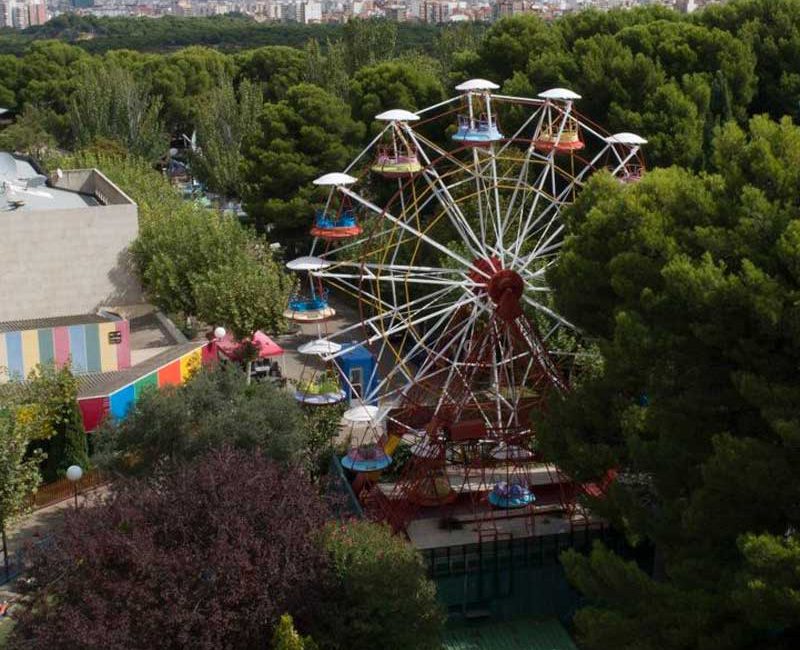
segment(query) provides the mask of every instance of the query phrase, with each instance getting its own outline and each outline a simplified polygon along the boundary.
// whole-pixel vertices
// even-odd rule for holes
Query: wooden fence
[[[29,506],[34,509],[39,509],[65,500],[74,497],[76,486],[65,477],[54,482],[42,485],[37,490],[37,491],[29,496]],[[95,470],[86,472],[77,485],[78,492],[81,493],[104,484],[108,479],[100,472]]]

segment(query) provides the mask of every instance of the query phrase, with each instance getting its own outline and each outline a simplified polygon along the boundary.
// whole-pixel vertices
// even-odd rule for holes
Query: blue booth
[[[376,387],[379,381],[375,356],[362,345],[355,343],[337,358],[337,366],[342,376],[342,386],[346,394],[346,399],[351,400],[370,394]],[[374,404],[378,401],[373,398],[367,403]],[[352,394],[354,388],[356,395]]]

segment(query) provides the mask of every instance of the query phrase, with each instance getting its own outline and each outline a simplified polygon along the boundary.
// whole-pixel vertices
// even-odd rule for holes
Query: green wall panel
[[[87,364],[87,368],[88,372],[100,372],[102,367],[101,362],[101,358],[99,338],[99,328],[97,323],[85,325],[86,352]]]
[[[154,371],[153,373],[141,378],[134,383],[135,397],[138,400],[142,392],[149,387],[158,388],[158,381],[157,372]]]
[[[55,359],[54,349],[53,330],[51,328],[38,330],[39,363],[43,365],[48,365],[53,363]]]

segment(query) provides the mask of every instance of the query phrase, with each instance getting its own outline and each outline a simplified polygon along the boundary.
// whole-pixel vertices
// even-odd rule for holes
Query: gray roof
[[[194,341],[172,347],[126,370],[82,375],[78,377],[78,398],[106,396],[128,385],[188,353],[205,345],[206,341]]]
[[[116,319],[101,316],[97,314],[83,314],[76,315],[25,320],[17,320],[0,322],[0,333],[18,331],[22,331],[55,327],[61,327],[86,324],[108,322]]]
[[[47,183],[47,177],[39,173],[28,160],[0,150],[0,212],[17,210],[30,211],[78,208],[99,204],[93,196],[51,187]]]

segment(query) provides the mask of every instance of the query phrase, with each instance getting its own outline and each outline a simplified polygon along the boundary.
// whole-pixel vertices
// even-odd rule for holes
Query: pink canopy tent
[[[280,356],[284,354],[284,350],[268,336],[259,330],[253,335],[251,339],[246,339],[242,341],[235,339],[232,334],[228,333],[223,337],[215,341],[218,351],[226,357],[232,360],[241,360],[243,351],[242,348],[245,343],[249,341],[253,343],[258,350],[258,358],[262,359]]]

